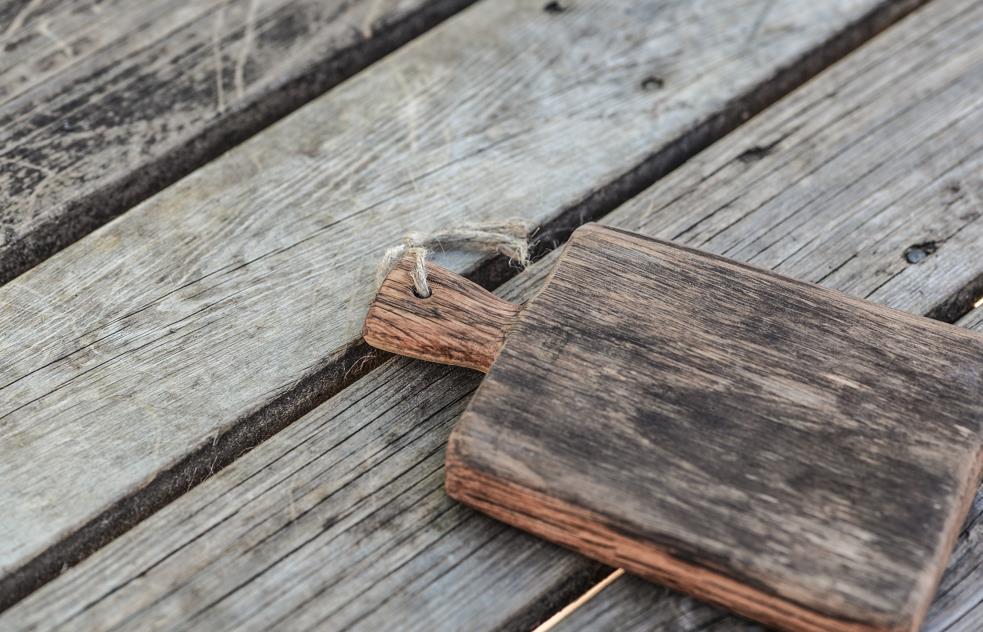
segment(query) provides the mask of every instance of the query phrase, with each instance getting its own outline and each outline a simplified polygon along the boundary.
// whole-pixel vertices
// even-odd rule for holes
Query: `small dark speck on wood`
[[[641,87],[645,90],[656,90],[664,87],[665,83],[663,78],[653,75],[645,78],[641,83]]]
[[[938,242],[934,241],[928,241],[921,243],[912,245],[905,250],[904,256],[907,262],[913,264],[917,264],[922,262],[929,256],[937,251],[939,246]]]
[[[555,1],[551,1],[544,5],[543,9],[546,13],[555,14],[564,13],[568,8],[559,2],[554,0]]]
[[[737,156],[737,160],[743,163],[749,163],[757,161],[769,155],[778,144],[779,141],[766,145],[754,145]]]

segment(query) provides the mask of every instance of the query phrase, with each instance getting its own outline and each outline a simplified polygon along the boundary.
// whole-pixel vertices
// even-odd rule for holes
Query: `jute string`
[[[520,219],[510,219],[503,222],[468,225],[442,230],[426,235],[415,233],[407,234],[400,244],[387,249],[377,271],[377,286],[381,286],[382,282],[395,265],[407,253],[415,258],[415,265],[412,276],[415,294],[421,297],[429,297],[431,293],[427,278],[426,259],[432,250],[473,252],[503,255],[524,267],[529,264],[529,245],[528,236],[534,227],[533,223]]]

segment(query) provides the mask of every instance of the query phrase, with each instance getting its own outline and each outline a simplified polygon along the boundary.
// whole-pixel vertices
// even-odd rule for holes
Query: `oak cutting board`
[[[542,293],[520,308],[445,270],[430,266],[431,297],[419,298],[413,293],[408,259],[389,274],[368,314],[364,335],[369,344],[402,354],[487,371],[487,375],[449,439],[445,485],[450,496],[506,522],[653,581],[660,582],[766,623],[792,630],[900,631],[918,629],[980,478],[983,407],[983,337],[960,328],[904,313],[686,248],[590,224],[574,232]]]

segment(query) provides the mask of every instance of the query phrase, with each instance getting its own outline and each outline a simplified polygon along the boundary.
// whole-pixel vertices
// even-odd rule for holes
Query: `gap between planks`
[[[607,167],[619,171],[592,176],[589,186],[555,191],[552,200],[561,202],[536,211],[546,219],[545,242],[558,242],[579,223],[604,213],[650,184],[684,160],[828,64],[834,61],[914,7],[918,2],[870,3],[861,15],[852,15],[849,23],[833,27],[817,40],[809,40],[809,48],[798,49],[783,60],[785,65],[766,77],[763,85],[749,81],[727,100],[723,109],[702,110],[689,123],[658,142],[645,139],[647,152],[658,147],[640,162],[626,162]],[[39,561],[16,581],[4,584],[5,596],[20,595],[39,585],[156,510],[298,417],[316,400],[311,398],[330,392],[344,382],[332,376],[360,373],[347,365],[345,350],[356,348],[348,346],[333,354],[327,364],[318,365],[298,383],[290,383],[278,397],[265,402],[258,417],[252,412],[235,419],[232,430],[219,430],[217,435],[202,434],[216,437],[205,461],[197,451],[193,459],[185,458],[158,476],[142,476],[140,492],[123,496],[126,512],[114,512],[120,505],[110,505],[108,510],[94,516],[88,524],[92,527],[79,536],[71,534],[50,550],[55,552]],[[162,209],[160,200],[152,200],[148,205],[126,216],[110,228],[125,233],[127,229],[148,230],[153,224],[143,225],[140,218]],[[242,151],[233,152],[203,171],[196,183],[232,166],[257,143],[248,143]],[[397,55],[375,68],[374,72],[383,73],[406,57]],[[433,223],[447,218],[433,214],[435,200],[422,205]],[[382,240],[398,231],[398,226],[389,223],[377,236]],[[265,202],[263,195],[251,196],[247,189],[243,194],[257,205]],[[528,182],[523,194],[533,193],[544,184]],[[188,186],[178,184],[174,195],[188,194]],[[297,219],[308,219],[303,213],[312,211],[298,206]],[[325,316],[322,311],[309,311],[311,318]],[[316,115],[309,109],[300,116],[310,119]],[[488,169],[480,169],[483,182],[489,177]],[[236,272],[245,266],[237,263],[228,267]],[[117,232],[108,232],[110,238],[120,237]],[[305,163],[306,174],[310,178],[310,165]],[[203,187],[208,194],[214,182]],[[45,273],[53,271],[53,267],[44,267]],[[284,194],[276,190],[262,193]],[[289,206],[291,197],[281,203]],[[312,255],[308,247],[302,254]],[[197,440],[201,437],[191,436],[187,440]],[[338,129],[340,140],[346,140]],[[141,312],[141,319],[150,312]],[[212,195],[213,199],[226,196]]]
[[[860,130],[877,127],[876,147],[906,131],[917,111],[901,118],[892,128],[870,122],[899,119],[893,109],[880,110],[876,94],[884,89],[862,71],[869,57],[859,57],[830,70],[823,78],[789,97],[770,117],[759,118],[699,156],[661,185],[604,219],[622,227],[666,238],[686,231],[685,244],[697,245],[706,240],[712,252],[736,251],[735,256],[810,281],[824,280],[826,284],[902,308],[923,313],[962,294],[978,273],[979,221],[963,227],[952,222],[973,209],[972,199],[955,198],[947,191],[949,178],[960,180],[972,174],[976,163],[965,164],[939,159],[930,144],[911,156],[899,151],[892,156],[903,173],[913,172],[911,164],[923,164],[928,185],[917,180],[892,186],[894,201],[879,215],[881,180],[877,171],[859,169],[870,154],[839,152],[845,142],[855,142]],[[225,484],[223,480],[255,465],[255,459],[288,438],[281,434],[252,453],[116,542],[21,606],[20,614],[43,613],[56,614],[87,590],[110,595],[101,607],[104,612],[114,612],[129,601],[125,594],[149,590],[155,575],[168,565],[187,566],[191,558],[162,560],[147,573],[135,563],[130,570],[146,584],[112,584],[112,576],[143,542],[157,542],[157,538],[182,528],[182,508],[203,511],[220,503],[194,500]],[[909,64],[913,42],[926,41],[938,46],[950,37],[928,37],[934,30],[906,22],[903,30],[875,45],[879,58]],[[531,548],[541,552],[539,569],[544,575],[557,565],[570,563],[570,557],[555,550],[548,554],[537,542],[517,537],[524,546],[502,547],[492,556],[496,569],[511,557]],[[441,573],[438,579],[466,565],[445,542],[428,559],[422,551],[420,563]],[[938,251],[919,264],[906,264],[902,253],[910,244],[951,234]],[[789,137],[789,128],[800,134],[774,147],[770,154],[747,162],[735,159],[750,146],[769,146],[776,137]],[[822,194],[806,205],[805,222],[790,229],[787,211],[817,191]],[[811,172],[806,157],[833,170],[810,182],[799,182],[783,168],[798,174]],[[423,595],[427,590],[417,585],[406,589],[420,599],[439,607],[440,595],[452,588],[446,582],[434,584],[438,594]],[[364,587],[369,605],[389,604],[390,618],[421,616],[392,609],[391,594],[380,600],[370,587]],[[949,137],[967,137],[966,131],[957,127],[940,137],[920,129],[936,145],[950,146]],[[224,614],[230,616],[262,595],[245,590]],[[943,64],[935,74],[921,77],[944,85],[959,73]],[[183,576],[188,584],[181,587],[186,598],[208,586],[203,578]],[[478,539],[493,543],[477,548],[494,548],[495,527],[476,516],[470,521],[488,527]],[[828,182],[837,182],[843,174],[849,176],[842,186],[855,189],[848,200],[840,199]],[[932,49],[936,57],[965,62],[966,52]],[[424,365],[400,365],[411,378],[428,371]],[[443,387],[430,392],[414,384],[412,392],[426,398],[443,394]],[[531,277],[542,272],[543,261],[515,282],[532,283]],[[329,564],[317,559],[310,561],[321,574],[333,572]],[[703,237],[688,227],[698,220],[710,228]],[[933,83],[932,91],[921,84],[919,92],[924,100],[942,89]],[[470,578],[477,581],[490,573],[489,568],[475,567]],[[855,222],[880,217],[879,222],[862,231]],[[402,587],[417,580],[404,574],[393,578]],[[386,420],[385,426],[410,412],[401,411]],[[963,188],[978,189],[979,183],[970,179]],[[362,612],[360,620],[386,614]],[[654,600],[669,609],[664,593]],[[682,599],[688,609],[706,608]],[[543,614],[534,604],[529,608],[534,617]],[[857,103],[835,95],[839,92],[851,95]],[[898,78],[889,74],[884,80],[897,84]],[[296,605],[273,605],[296,611]],[[260,513],[272,517],[276,507]],[[723,203],[736,194],[737,200],[729,205]],[[907,65],[895,69],[909,75]],[[384,581],[370,576],[373,586]],[[370,574],[375,564],[363,567]],[[522,565],[506,567],[518,572]],[[839,154],[836,160],[826,160],[832,154]],[[286,433],[301,430],[292,425]],[[773,239],[771,248],[760,248]],[[952,3],[937,3],[941,9]],[[766,196],[764,204],[755,197]]]
[[[0,65],[0,182],[6,198],[0,208],[0,284],[5,283],[235,146],[477,1],[473,0],[359,0],[332,6],[313,0],[245,0],[172,3],[156,0],[140,3],[113,1],[89,7],[67,0],[39,5],[32,1],[12,18],[0,40],[8,66]]]
[[[533,632],[548,632],[565,619],[576,610],[592,599],[614,582],[625,574],[624,570],[619,568],[600,581],[533,630]]]

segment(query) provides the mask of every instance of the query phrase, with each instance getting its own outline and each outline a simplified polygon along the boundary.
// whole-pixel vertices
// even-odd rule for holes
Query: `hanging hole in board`
[[[422,299],[428,299],[432,295],[432,291],[428,291],[428,293],[424,295],[414,286],[412,288],[412,292],[415,297]]]

